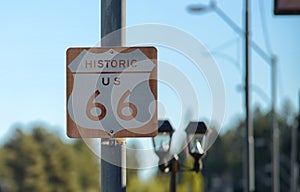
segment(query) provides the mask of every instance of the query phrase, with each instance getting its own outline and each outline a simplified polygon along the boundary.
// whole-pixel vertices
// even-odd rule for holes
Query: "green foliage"
[[[146,181],[141,181],[138,176],[139,170],[135,169],[127,169],[127,191],[130,192],[166,192],[170,191],[169,187],[170,183],[170,173],[165,173],[157,172],[156,177],[151,177]],[[201,173],[197,173],[190,171],[182,172],[180,170],[177,174],[177,183],[176,188],[178,192],[187,192],[185,191],[194,192],[201,192],[203,188],[203,179]],[[183,158],[187,155],[182,153],[179,159],[183,159],[179,163],[186,166],[182,167],[182,171],[186,167],[192,168],[194,160],[191,158]],[[133,150],[127,154],[131,162],[139,162],[135,159],[137,156]]]
[[[99,191],[99,168],[98,161],[82,140],[77,140],[73,143],[69,144],[63,143],[59,138],[54,135],[49,133],[42,128],[36,128],[29,134],[25,134],[21,130],[17,130],[12,138],[5,145],[0,148],[0,187],[6,191],[15,192],[19,191],[26,192],[28,191],[33,192],[37,191],[50,192],[74,192],[78,191],[93,192]],[[227,189],[233,189],[233,191],[243,191],[243,171],[245,163],[244,159],[245,131],[244,122],[240,121],[223,135],[217,138],[214,144],[209,150],[203,160],[203,169],[201,173],[187,172],[178,172],[177,191],[181,192],[190,191],[201,191],[205,188],[208,191],[223,191]],[[270,112],[266,113],[257,108],[253,112],[253,122],[255,142],[255,179],[256,191],[272,191],[271,174],[272,134],[271,123],[272,117]],[[277,122],[280,133],[280,155],[281,191],[289,190],[289,180],[290,170],[289,163],[291,143],[291,127],[297,120],[293,114],[289,104],[285,102],[282,114],[278,114]],[[138,170],[127,169],[127,192],[134,192],[165,192],[169,191],[170,175],[161,173],[158,171],[156,176],[150,178],[146,181],[139,180]],[[127,166],[139,168],[139,164],[137,150],[131,150],[127,152]],[[183,151],[180,155],[180,164],[193,167],[193,158],[187,158]],[[132,149],[138,148],[133,143]],[[300,153],[298,153],[298,163],[300,158]],[[219,188],[214,185],[219,182]]]
[[[179,177],[177,183],[178,183],[177,187],[177,191],[182,192],[187,192],[185,191],[194,192],[202,192],[204,187],[203,178],[201,173],[197,173],[192,171],[183,171],[185,172],[180,172],[178,173]],[[193,167],[194,159],[191,157],[188,158],[187,157],[183,163],[186,167],[191,168]],[[185,155],[187,155],[186,153]]]
[[[152,178],[150,180],[146,181],[141,181],[138,177],[137,173],[135,174],[131,174],[131,177],[128,177],[127,187],[127,191],[130,192],[154,192],[152,191],[159,192],[167,192],[169,191],[169,187],[168,183],[169,183],[167,175],[163,175]],[[130,170],[130,172],[138,172],[135,170]]]
[[[127,191],[130,192],[154,192],[152,191],[159,192],[169,192],[170,178],[170,173],[157,173],[156,177],[151,178],[147,181],[141,181],[138,177],[137,170],[128,170],[128,172],[131,172],[131,176],[127,178]],[[189,171],[187,172],[178,172],[177,175],[177,183],[176,187],[178,192],[201,192],[203,188],[203,179],[201,173],[197,173]],[[137,172],[133,175],[132,172]],[[181,177],[179,176],[181,173]]]
[[[88,149],[86,144],[81,140],[77,140],[74,144],[75,154],[74,158],[78,160],[75,161],[75,166],[78,171],[78,175],[79,183],[85,191],[90,192],[99,191],[100,184],[99,183],[100,180],[99,175],[100,170],[98,158],[97,160],[91,150]]]
[[[233,191],[243,191],[243,171],[245,164],[244,150],[245,142],[245,129],[244,122],[242,121],[236,124],[236,126],[230,129],[223,135],[219,137],[209,151],[204,159],[204,166],[203,173],[206,182],[205,184],[208,191],[224,191],[226,186],[230,186]],[[260,109],[256,108],[253,113],[253,123],[255,143],[255,183],[256,191],[272,191],[272,125],[272,114],[269,112],[264,112]],[[280,181],[281,191],[288,191],[289,187],[290,170],[291,128],[296,121],[293,111],[289,102],[285,102],[281,114],[277,114],[277,119],[279,131],[280,155]],[[214,182],[215,178],[218,178],[221,187],[219,189]],[[298,163],[300,156],[298,152]]]
[[[35,128],[31,134],[24,134],[21,130],[17,130],[13,138],[4,145],[0,150],[0,184],[5,187],[8,191],[37,192],[41,191],[46,192],[54,192],[95,191],[99,191],[99,167],[95,158],[80,139],[73,144],[66,144],[54,135],[47,132],[42,128]]]

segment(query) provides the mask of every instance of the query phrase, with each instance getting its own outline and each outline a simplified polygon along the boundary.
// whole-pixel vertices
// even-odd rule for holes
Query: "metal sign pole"
[[[121,192],[126,191],[126,139],[101,139],[101,192]],[[121,46],[124,39],[122,33],[120,29],[125,25],[125,0],[101,0],[101,46]],[[105,36],[117,30],[114,35],[105,38]]]
[[[255,191],[255,180],[254,153],[254,143],[253,130],[251,112],[251,88],[250,81],[251,83],[250,74],[251,69],[250,54],[250,46],[251,48],[250,41],[251,43],[250,34],[250,0],[245,0],[245,98],[246,120],[245,138],[246,150],[246,180],[245,191]]]

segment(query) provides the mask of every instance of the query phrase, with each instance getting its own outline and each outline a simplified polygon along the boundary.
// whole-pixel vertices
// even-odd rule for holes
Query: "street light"
[[[168,120],[158,120],[158,135],[152,139],[153,144],[155,153],[156,153],[159,158],[159,169],[163,172],[169,172],[168,161],[168,159],[170,155],[170,148],[172,140],[172,137],[174,130]]]
[[[187,137],[186,137],[188,145],[189,153],[194,159],[194,168],[193,166],[194,171],[199,172],[202,167],[201,161],[200,160],[201,158],[205,153],[202,146],[204,145],[204,135],[206,134],[207,128],[204,122],[190,122],[188,126],[185,131],[186,131]]]
[[[169,153],[171,144],[172,137],[174,130],[168,120],[163,120],[165,121],[159,120],[158,121],[158,134],[153,140],[153,144],[155,148],[155,152],[159,155],[157,156],[162,156]]]
[[[188,126],[185,131],[186,131],[186,138],[190,155],[194,157],[194,164],[193,168],[187,169],[182,169],[187,166],[180,167],[182,166],[179,163],[179,156],[176,154],[170,155],[170,149],[172,140],[172,136],[174,132],[174,130],[168,120],[158,120],[158,135],[152,139],[153,144],[155,152],[159,158],[159,169],[164,173],[171,173],[170,178],[170,192],[176,192],[176,173],[180,171],[192,171],[199,172],[202,167],[201,160],[204,154],[204,151],[202,147],[204,144],[204,135],[206,134],[207,130],[206,126],[204,122],[190,122]]]
[[[249,50],[250,44],[249,28],[250,20],[250,0],[245,0],[245,30],[241,29],[237,24],[220,9],[217,7],[215,2],[213,1],[207,6],[200,5],[196,6],[196,5],[188,7],[188,10],[193,13],[197,13],[205,11],[212,10],[216,12],[231,28],[244,38],[245,42],[245,100],[245,110],[246,114],[245,123],[246,126],[245,131],[246,167],[245,172],[246,183],[245,188],[246,191],[255,191],[254,180],[255,182],[254,175],[254,144],[253,129],[251,120],[250,99],[250,59],[250,48]]]
[[[200,4],[196,4],[188,6],[188,10],[192,12],[196,12],[198,13],[202,12],[202,13],[207,11],[211,11],[211,10],[216,8],[216,3],[213,1],[212,0],[208,6],[206,5]]]
[[[209,11],[213,11],[220,16],[223,21],[229,25],[236,33],[245,38],[245,91],[245,97],[246,119],[246,139],[247,163],[248,167],[247,174],[247,190],[254,190],[254,143],[253,130],[251,121],[250,106],[250,94],[249,96],[250,82],[249,74],[250,68],[250,60],[249,53],[250,43],[251,43],[253,50],[263,59],[270,65],[271,69],[271,84],[272,106],[272,133],[273,145],[272,149],[273,151],[272,155],[273,167],[273,191],[278,192],[280,187],[279,184],[280,183],[279,176],[279,138],[277,122],[276,107],[276,65],[277,61],[275,55],[269,55],[259,47],[257,43],[250,39],[249,35],[250,13],[250,0],[245,0],[245,30],[241,29],[235,22],[222,11],[222,9],[218,8],[215,1],[211,1],[209,5],[204,5],[198,4],[189,6],[188,11],[192,13],[201,13]]]

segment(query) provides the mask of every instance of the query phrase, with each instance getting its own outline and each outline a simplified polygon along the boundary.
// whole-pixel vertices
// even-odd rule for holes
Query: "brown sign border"
[[[150,46],[152,47],[89,47],[73,48],[69,48],[66,53],[66,101],[68,102],[69,97],[72,93],[74,81],[72,73],[68,67],[68,66],[82,51],[86,50],[93,53],[102,53],[112,49],[118,52],[123,53],[128,53],[133,51],[137,49],[141,50],[156,66],[151,73],[149,82],[150,88],[155,99],[157,102],[157,48]],[[71,138],[115,138],[138,137],[153,137],[157,135],[157,108],[151,120],[145,125],[139,128],[130,129],[125,129],[118,132],[112,135],[102,130],[85,128],[78,125],[72,120],[68,113],[67,103],[66,103],[67,135]]]

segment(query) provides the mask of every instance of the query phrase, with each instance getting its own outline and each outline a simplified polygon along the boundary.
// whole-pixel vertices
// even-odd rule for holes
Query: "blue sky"
[[[1,101],[0,120],[1,124],[0,137],[4,138],[15,123],[27,125],[32,122],[44,122],[64,136],[65,130],[65,107],[66,103],[65,92],[65,52],[68,47],[83,47],[94,46],[99,38],[99,2],[95,0],[89,1],[77,0],[53,1],[20,1],[13,0],[0,2],[0,22],[1,30],[0,34],[1,52],[0,77]],[[187,5],[201,3],[206,4],[210,1],[204,0],[172,1],[171,0],[157,1],[140,0],[140,1],[127,0],[127,26],[140,25],[150,23],[154,23],[172,26],[184,31],[199,40],[212,54],[219,68],[224,82],[226,98],[226,108],[225,119],[221,126],[224,131],[240,117],[243,117],[243,94],[237,88],[242,85],[244,68],[243,59],[243,40],[214,12],[194,15],[187,12]],[[297,105],[298,92],[300,88],[299,64],[300,42],[300,16],[274,16],[272,11],[273,7],[273,1],[252,0],[251,9],[251,34],[254,40],[264,51],[269,52],[264,39],[267,37],[273,52],[278,58],[278,98],[277,107],[279,107],[285,99],[290,99],[296,111]],[[266,96],[270,98],[270,66],[252,50],[252,84],[262,90]],[[203,74],[194,73],[192,68],[182,68],[180,64],[190,62],[176,51],[159,46],[159,60],[170,63],[183,70],[187,73],[191,72],[190,81],[194,83],[199,80],[203,81]],[[179,120],[184,114],[175,114],[178,99],[174,93],[162,84],[159,90],[160,99],[164,104],[166,117],[170,119],[175,126],[179,126]],[[217,1],[218,6],[241,27],[243,27],[243,1],[229,0],[225,1]],[[199,119],[209,119],[212,101],[209,97],[209,86],[204,84],[201,90],[196,90],[201,107]],[[267,111],[271,103],[254,91],[252,95],[252,106],[259,105]],[[261,18],[265,19],[267,35],[263,30]],[[260,10],[260,6],[263,6],[262,16]],[[198,96],[202,94],[206,96]]]

